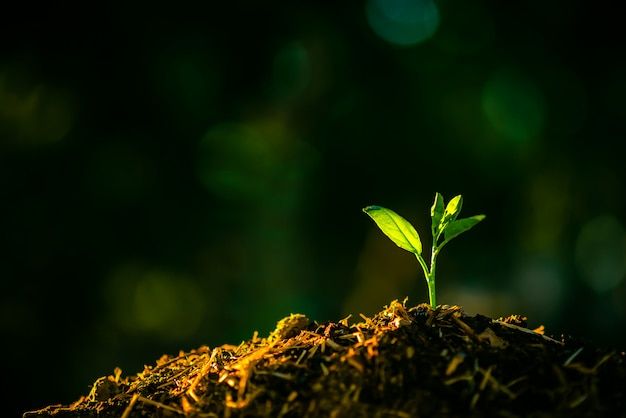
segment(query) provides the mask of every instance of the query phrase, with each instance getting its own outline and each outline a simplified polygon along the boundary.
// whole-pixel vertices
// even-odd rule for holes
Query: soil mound
[[[118,368],[113,375],[97,378],[90,393],[68,406],[56,405],[25,413],[23,417],[212,417],[350,417],[556,417],[596,417],[603,416],[626,417],[626,353],[597,348],[566,337],[548,337],[541,328],[533,330],[526,329],[526,318],[515,315],[495,320],[481,315],[468,316],[459,307],[443,305],[434,310],[424,304],[414,307],[394,301],[372,318],[362,317],[362,322],[350,324],[348,318],[337,322],[317,323],[301,315],[292,315],[279,321],[276,329],[266,339],[256,336],[238,345],[223,345],[212,349],[205,346],[173,356],[164,356],[138,374],[124,377]]]

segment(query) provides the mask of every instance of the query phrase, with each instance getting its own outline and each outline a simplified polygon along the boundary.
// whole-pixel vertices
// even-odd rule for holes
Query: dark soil
[[[373,317],[352,325],[347,320],[318,324],[301,315],[292,315],[280,321],[276,329],[266,338],[255,337],[237,346],[203,347],[173,356],[165,356],[136,375],[123,377],[118,368],[113,375],[97,379],[90,393],[68,406],[57,405],[26,413],[23,417],[106,417],[181,416],[204,417],[419,417],[626,417],[626,353],[604,350],[563,337],[547,337],[542,329],[528,330],[524,318],[515,316],[494,320],[480,315],[468,316],[458,306],[440,306],[435,311],[425,304],[413,308],[395,301]]]

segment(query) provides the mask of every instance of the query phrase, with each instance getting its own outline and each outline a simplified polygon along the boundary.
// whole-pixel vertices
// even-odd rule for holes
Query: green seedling
[[[368,206],[362,210],[370,216],[382,231],[386,235],[399,247],[414,254],[422,267],[428,286],[431,307],[436,307],[436,265],[437,257],[444,246],[453,239],[470,229],[484,219],[486,215],[477,215],[461,219],[457,219],[461,209],[463,200],[461,195],[456,196],[445,205],[441,193],[436,193],[434,202],[431,208],[431,224],[432,242],[430,260],[430,268],[422,255],[422,244],[419,235],[411,223],[390,209],[378,206]]]

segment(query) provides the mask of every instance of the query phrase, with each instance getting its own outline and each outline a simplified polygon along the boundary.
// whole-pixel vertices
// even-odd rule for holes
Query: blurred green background
[[[364,0],[338,3],[292,2],[283,4],[210,2],[199,8],[150,3],[101,6],[51,6],[4,16],[0,44],[0,261],[3,374],[16,412],[58,402],[70,402],[88,391],[88,385],[117,366],[134,374],[163,354],[207,344],[237,343],[257,330],[266,334],[282,316],[298,311],[322,322],[360,312],[371,314],[391,300],[409,295],[411,304],[428,301],[426,286],[416,260],[386,239],[360,210],[369,203],[388,206],[412,221],[423,236],[428,232],[429,208],[435,191],[465,195],[464,215],[486,213],[487,220],[446,248],[439,260],[438,301],[495,317],[520,312],[555,334],[570,333],[602,345],[624,347],[626,340],[626,208],[624,160],[626,73],[622,16],[587,2],[463,2],[420,0]]]

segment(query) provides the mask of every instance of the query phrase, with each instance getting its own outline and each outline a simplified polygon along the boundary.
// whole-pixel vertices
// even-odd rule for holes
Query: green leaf
[[[371,217],[382,231],[386,235],[398,246],[419,256],[422,251],[422,245],[418,234],[414,227],[409,222],[399,215],[391,210],[380,206],[368,206],[362,210]]]
[[[446,207],[443,218],[443,223],[447,223],[455,220],[457,217],[461,210],[463,200],[461,195],[458,195],[453,198],[449,202]]]
[[[434,202],[431,208],[431,212],[432,224],[431,229],[433,237],[436,237],[440,230],[440,226],[444,211],[444,202],[443,198],[441,194],[437,192],[435,196]]]
[[[461,234],[467,231],[473,227],[485,218],[485,215],[476,215],[471,217],[455,220],[451,222],[445,227],[444,234],[445,239],[444,244]]]

